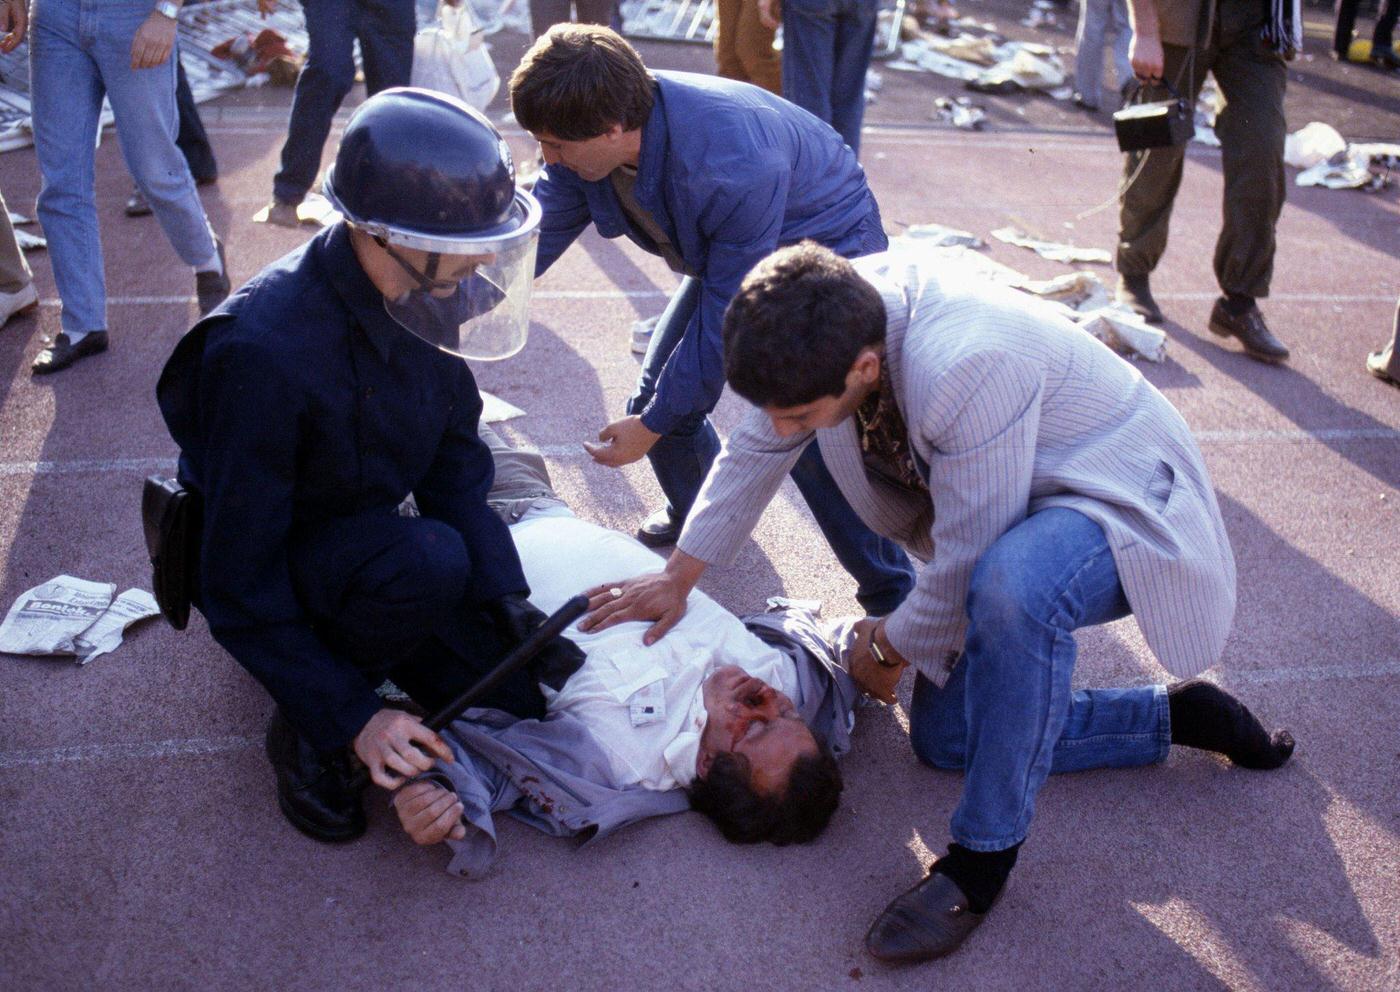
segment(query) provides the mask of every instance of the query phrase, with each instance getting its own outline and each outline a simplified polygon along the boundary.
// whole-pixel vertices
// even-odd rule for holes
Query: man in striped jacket
[[[1208,474],[1188,426],[1168,401],[1132,367],[1042,303],[974,278],[929,255],[885,253],[850,262],[809,241],[768,256],[745,280],[724,318],[725,368],[729,385],[756,407],[726,442],[664,572],[594,589],[590,630],[629,619],[656,619],[651,641],[673,625],[706,564],[729,561],[750,532],[793,461],[815,439],[842,493],[865,522],[924,561],[913,593],[886,618],[865,620],[850,672],[864,691],[889,703],[905,666],[917,669],[910,716],[913,750],[927,764],[966,771],[962,799],[951,821],[952,844],[921,882],[891,903],[867,934],[867,949],[885,961],[919,961],[949,954],[981,923],[1004,884],[1031,823],[1037,793],[1050,773],[1160,763],[1173,743],[1218,751],[1245,768],[1276,768],[1289,758],[1294,744],[1287,732],[1268,733],[1241,703],[1206,681],[1118,690],[1071,691],[1076,629],[1133,615],[1159,661],[1176,677],[1192,677],[1218,660],[1234,615],[1236,568]]]

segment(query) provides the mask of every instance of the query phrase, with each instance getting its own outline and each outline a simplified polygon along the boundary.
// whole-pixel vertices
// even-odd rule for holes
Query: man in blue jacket
[[[347,841],[364,833],[363,781],[348,752],[352,748],[376,784],[392,789],[452,751],[414,715],[385,706],[374,690],[387,676],[427,710],[446,706],[542,623],[507,529],[485,502],[494,477],[492,455],[477,433],[482,400],[462,354],[483,336],[501,340],[496,323],[524,319],[539,210],[527,193],[516,191],[511,160],[499,135],[484,118],[457,100],[421,90],[390,89],[363,103],[348,124],[325,191],[345,219],[259,274],[181,340],[156,389],[162,414],[181,451],[179,481],[203,498],[203,533],[195,601],[216,640],[266,687],[278,706],[266,737],[281,809],[298,829],[322,841]],[[488,704],[524,717],[545,714],[538,679],[558,689],[583,659],[572,644],[556,638],[529,677],[523,673],[497,690]],[[398,509],[411,492],[422,516],[403,516]]]
[[[536,274],[542,274],[591,222],[605,238],[625,237],[662,259],[683,279],[656,327],[627,416],[606,426],[588,449],[598,463],[618,467],[648,456],[669,505],[645,521],[637,536],[650,547],[673,544],[720,446],[708,417],[724,389],[721,325],[725,309],[750,267],[778,247],[810,238],[849,258],[876,252],[888,246],[876,202],[855,156],[834,130],[807,112],[750,84],[679,72],[649,72],[629,43],[606,27],[557,24],[529,49],[509,83],[517,121],[538,140],[547,166],[533,190],[543,210]],[[913,584],[913,571],[902,551],[864,526],[834,484],[813,448],[791,473],[834,552],[858,583],[857,599],[868,612],[882,615],[896,608]]]

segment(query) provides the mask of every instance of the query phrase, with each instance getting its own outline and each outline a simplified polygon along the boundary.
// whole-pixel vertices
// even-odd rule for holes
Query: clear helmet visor
[[[434,346],[472,360],[494,361],[512,357],[525,347],[529,326],[529,302],[533,284],[538,232],[534,230],[491,252],[478,255],[459,256],[443,255],[441,268],[466,273],[452,283],[429,289],[415,288],[392,300],[385,298],[385,309],[400,325]]]

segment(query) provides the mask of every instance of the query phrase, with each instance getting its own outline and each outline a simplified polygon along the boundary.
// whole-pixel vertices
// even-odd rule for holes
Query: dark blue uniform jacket
[[[414,337],[389,317],[379,294],[356,260],[345,225],[337,223],[259,274],[183,337],[160,378],[156,395],[169,430],[181,449],[180,478],[205,496],[200,602],[214,638],[264,684],[292,722],[314,745],[327,749],[348,743],[380,705],[369,677],[320,638],[294,593],[288,551],[299,529],[337,516],[391,514],[411,491],[424,517],[440,520],[460,532],[470,560],[469,600],[482,601],[528,589],[508,529],[484,502],[494,476],[491,454],[476,432],[483,403],[467,363]]]
[[[885,250],[888,244],[874,198],[854,154],[830,126],[804,110],[753,85],[691,73],[656,71],[655,104],[644,126],[634,194],[640,204],[668,234],[688,267],[701,280],[701,298],[694,317],[658,380],[656,394],[641,417],[648,429],[665,434],[688,414],[712,410],[724,386],[721,326],[724,312],[747,271],[776,248],[810,238],[849,258]],[[629,223],[609,179],[589,183],[567,168],[552,164],[533,188],[544,212],[535,274],[544,272],[590,223],[606,238],[627,236],[651,251],[655,247]]]

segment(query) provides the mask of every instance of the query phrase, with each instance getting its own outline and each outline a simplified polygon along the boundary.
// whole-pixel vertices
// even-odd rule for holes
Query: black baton
[[[429,717],[425,725],[435,732],[440,731],[467,709],[494,690],[533,659],[552,640],[587,610],[589,598],[581,594],[567,601],[524,641],[513,650],[490,672],[449,704]]]

